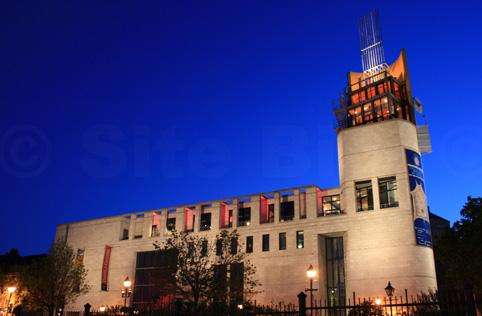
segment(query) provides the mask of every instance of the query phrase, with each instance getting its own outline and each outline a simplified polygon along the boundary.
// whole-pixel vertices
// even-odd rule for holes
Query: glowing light
[[[106,306],[100,306],[99,309],[100,312],[105,312],[106,310]]]
[[[132,284],[132,283],[127,276],[126,278],[123,282],[123,286],[126,288],[130,288]]]
[[[317,276],[317,271],[314,269],[312,265],[310,265],[306,273],[308,278],[313,279]]]
[[[10,294],[14,293],[17,289],[15,286],[10,286],[12,287],[7,287],[7,292]]]
[[[375,300],[375,304],[377,305],[381,305],[382,301],[380,298],[378,298]]]
[[[237,305],[237,308],[240,310],[244,309],[243,308],[243,306],[244,305],[241,304]]]

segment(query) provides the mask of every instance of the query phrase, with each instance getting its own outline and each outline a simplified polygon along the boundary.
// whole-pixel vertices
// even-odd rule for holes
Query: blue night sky
[[[482,2],[400,1],[362,2],[280,1],[158,1],[91,1],[28,2],[11,1],[3,3],[1,12],[0,133],[0,200],[0,253],[16,246],[22,254],[45,252],[53,238],[56,225],[61,223],[309,184],[325,187],[338,186],[338,167],[332,102],[344,87],[347,71],[361,69],[356,22],[359,16],[374,8],[379,8],[387,59],[393,61],[402,47],[407,49],[414,93],[424,103],[432,137],[434,153],[423,157],[430,208],[453,222],[468,195],[482,195],[482,127],[478,108],[482,68]]]

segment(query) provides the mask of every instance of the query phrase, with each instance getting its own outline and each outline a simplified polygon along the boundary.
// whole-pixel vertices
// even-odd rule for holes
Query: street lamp
[[[313,305],[313,292],[317,291],[317,289],[314,289],[313,286],[313,282],[317,275],[317,271],[314,269],[312,265],[311,264],[306,272],[306,274],[310,281],[310,288],[305,290],[305,291],[310,292],[310,306],[312,309]]]
[[[126,310],[127,306],[127,298],[131,296],[132,292],[131,285],[132,287],[132,282],[130,281],[128,275],[125,280],[123,282],[122,296],[124,299],[124,310]]]
[[[387,287],[386,285],[385,291],[388,297],[389,297],[390,311],[390,315],[392,315],[392,297],[395,290],[396,289],[392,286],[390,281],[389,280]]]
[[[17,290],[17,287],[13,286],[9,286],[11,287],[7,287],[7,292],[9,293],[8,304],[8,310],[11,314],[13,312],[12,309],[12,303],[11,301],[13,293]]]

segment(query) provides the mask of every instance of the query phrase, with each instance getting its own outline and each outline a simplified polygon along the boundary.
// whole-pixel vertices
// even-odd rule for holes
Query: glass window
[[[262,236],[262,251],[265,251],[263,252],[269,251],[269,234],[265,234],[263,235]]]
[[[251,208],[249,207],[242,207],[244,208],[239,208],[238,213],[238,226],[248,226],[250,225],[251,213]]]
[[[269,222],[272,223],[274,222],[274,204],[269,204],[268,207],[268,212]]]
[[[208,252],[208,240],[206,239],[202,239],[201,248],[201,256],[207,256]]]
[[[230,249],[231,254],[235,255],[236,253],[237,255],[238,246],[238,242],[237,238],[233,237],[231,240]]]
[[[174,231],[176,227],[176,218],[168,218],[167,220],[166,227],[168,231]]]
[[[151,237],[156,237],[160,236],[160,232],[158,226],[156,225],[152,225],[151,230]]]
[[[370,99],[376,96],[376,88],[377,87],[374,86],[370,87],[367,89],[368,99]]]
[[[286,234],[284,231],[283,233],[279,233],[279,250],[286,250]]]
[[[379,188],[380,204],[380,208],[398,207],[399,205],[397,197],[397,186],[396,177],[388,177],[378,180]]]
[[[328,215],[339,214],[341,213],[340,204],[340,195],[334,195],[330,196],[324,196],[322,199],[322,212],[319,213],[318,216],[323,216]]]
[[[373,120],[372,103],[370,102],[363,105],[363,118],[364,122],[370,122]]]
[[[128,240],[129,238],[129,230],[127,229],[123,229],[122,233],[121,240]]]
[[[364,182],[359,182],[355,183],[357,209],[357,211],[362,211],[373,210],[373,198],[372,185],[371,181],[362,181]]]
[[[201,214],[200,225],[200,230],[203,231],[210,230],[211,228],[211,213],[203,213]]]
[[[222,256],[223,248],[223,244],[221,239],[218,239],[216,242],[216,255],[220,256],[221,254]]]
[[[247,236],[246,239],[246,253],[252,253],[253,251],[253,236]]]
[[[280,207],[280,220],[281,222],[285,221],[289,221],[293,220],[294,216],[294,201],[284,201],[286,202],[281,202]]]
[[[296,245],[298,249],[304,248],[304,232],[302,231],[297,231],[296,234]]]

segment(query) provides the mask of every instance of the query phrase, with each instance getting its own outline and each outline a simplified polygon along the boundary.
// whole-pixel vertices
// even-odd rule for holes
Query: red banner
[[[220,227],[223,228],[227,228],[229,223],[229,215],[227,209],[227,204],[223,202],[221,202],[219,211],[220,213]]]
[[[194,210],[193,210],[189,208],[185,208],[184,211],[184,225],[185,231],[193,231],[194,229],[194,225],[195,217]]]
[[[265,223],[269,222],[268,202],[268,200],[264,195],[260,195],[260,223]]]
[[[107,291],[108,289],[108,278],[109,270],[110,258],[112,247],[107,245],[106,244],[105,249],[103,263],[102,268],[101,287],[102,292],[103,291]]]

